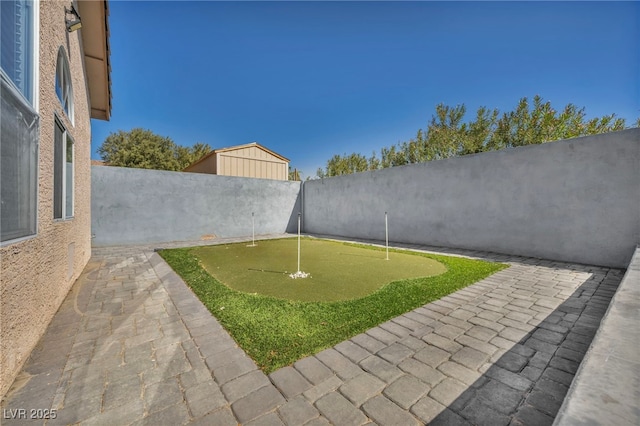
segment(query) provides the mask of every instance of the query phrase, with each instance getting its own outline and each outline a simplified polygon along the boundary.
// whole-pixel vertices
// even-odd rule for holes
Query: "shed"
[[[281,180],[288,180],[288,175],[289,159],[282,156],[255,142],[224,148],[214,150],[183,170],[184,172],[204,173],[221,175]]]

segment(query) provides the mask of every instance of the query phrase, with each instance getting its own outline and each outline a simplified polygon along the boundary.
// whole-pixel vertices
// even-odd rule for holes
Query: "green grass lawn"
[[[387,262],[385,252],[326,240],[303,238],[301,242],[301,270],[312,275],[304,279],[293,279],[288,276],[297,270],[297,239],[262,240],[254,247],[247,247],[247,243],[200,247],[191,251],[200,261],[202,266],[216,279],[233,289],[248,293],[256,293],[289,300],[325,302],[353,299],[364,297],[392,281],[438,275],[446,272],[445,266],[436,260],[407,253],[391,253]]]
[[[162,250],[160,254],[183,279],[244,350],[267,374],[306,356],[314,354],[399,315],[442,297],[488,276],[508,266],[507,265],[475,260],[397,250],[390,250],[391,263],[400,254],[433,260],[446,267],[446,272],[426,277],[402,279],[383,285],[364,297],[340,301],[316,302],[283,299],[257,293],[259,279],[269,273],[257,273],[256,288],[253,292],[240,291],[223,284],[206,271],[202,266],[205,262],[198,256],[204,248]],[[361,245],[330,242],[338,246],[334,250],[346,250],[350,247],[357,247],[374,256],[384,256],[384,249]],[[317,279],[318,275],[306,270],[304,256],[301,269],[312,273],[311,281]],[[307,279],[290,280],[298,285],[308,285]],[[295,239],[283,239],[290,244],[296,244]],[[259,247],[243,247],[247,250],[254,250]],[[260,247],[268,241],[258,241]],[[294,262],[292,272],[296,269]]]

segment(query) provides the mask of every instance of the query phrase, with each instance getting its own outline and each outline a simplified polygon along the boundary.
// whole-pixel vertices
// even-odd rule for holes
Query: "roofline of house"
[[[112,108],[112,89],[109,32],[109,6],[107,0],[78,0],[78,9],[83,25],[80,31],[81,35],[91,111],[91,118],[109,120]]]
[[[256,142],[251,142],[251,143],[222,148],[217,149],[213,150],[209,153],[204,156],[197,161],[184,168],[183,171],[187,171],[194,166],[198,164],[212,156],[218,153],[231,151],[235,150],[254,146],[259,148],[284,161],[289,162],[290,160],[275,152],[263,146]]]
[[[256,142],[252,142],[246,144],[217,149],[213,151],[217,153],[231,151],[244,148],[255,146],[284,161],[289,162],[290,160],[275,152],[263,146]]]
[[[216,152],[217,151],[213,150],[212,151],[202,157],[198,160],[184,168],[182,171],[186,171],[196,165],[202,162],[210,157],[216,153]]]

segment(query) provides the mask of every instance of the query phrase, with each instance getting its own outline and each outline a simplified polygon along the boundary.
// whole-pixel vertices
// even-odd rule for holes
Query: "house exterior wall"
[[[218,169],[217,174],[221,175],[270,179],[281,180],[288,180],[288,163],[277,157],[272,155],[256,146],[249,147],[220,152],[215,155],[218,157]]]
[[[3,243],[0,249],[0,395],[4,395],[70,289],[91,256],[90,187],[90,112],[81,47],[81,32],[66,32],[64,8],[70,5],[66,2],[40,1],[38,6],[39,14],[39,57],[38,90],[40,126],[38,157],[38,174],[37,235],[20,241]],[[74,218],[66,220],[53,220],[54,157],[54,118],[56,114],[74,141],[75,156],[74,161]],[[55,92],[55,79],[58,50],[62,46],[67,54],[72,83],[75,114],[74,125],[67,117]]]

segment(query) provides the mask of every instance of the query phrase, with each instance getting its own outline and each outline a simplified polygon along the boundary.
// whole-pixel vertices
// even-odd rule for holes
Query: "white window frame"
[[[26,103],[32,107],[36,114],[39,114],[39,105],[40,101],[39,90],[39,76],[40,28],[40,0],[30,0],[33,2],[32,15],[33,22],[32,29],[32,53],[31,86],[32,88],[31,99],[20,91],[6,73],[4,73],[0,66],[0,71],[8,82],[10,83],[23,98]]]
[[[15,91],[25,104],[31,108],[35,114],[37,120],[39,120],[40,108],[40,92],[39,88],[40,64],[40,0],[32,0],[32,25],[31,54],[32,58],[31,77],[31,88],[30,99],[17,88],[15,84],[0,67],[0,77]],[[40,199],[39,188],[39,181],[40,177],[39,168],[40,151],[39,136],[39,132],[35,142],[36,146],[35,194],[34,231],[32,234],[10,239],[4,241],[0,241],[0,247],[6,246],[34,238],[38,235],[39,223],[39,203]]]
[[[69,119],[72,125],[74,125],[74,100],[69,61],[63,46],[59,47],[56,65],[55,86],[56,94],[61,104],[62,109]],[[58,87],[60,90],[60,94],[58,94]]]
[[[54,161],[55,163],[55,150],[59,149],[55,141],[55,132],[57,131],[55,127],[59,126],[62,131],[61,137],[62,139],[62,154],[59,159],[61,172],[60,182],[61,188],[59,201],[61,210],[59,218],[55,210],[56,204],[56,181],[55,174],[56,168],[54,163],[54,188],[53,194],[54,200],[53,207],[54,205],[53,219],[56,221],[65,221],[74,219],[75,215],[75,151],[75,142],[61,120],[56,113],[54,123]],[[72,172],[71,177],[68,176],[67,169],[67,151],[69,141],[71,144],[72,166]],[[69,182],[71,178],[70,190],[71,188],[71,212],[67,211],[67,201]]]

